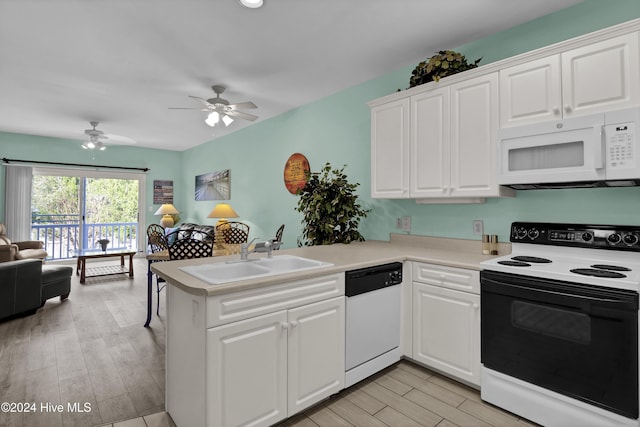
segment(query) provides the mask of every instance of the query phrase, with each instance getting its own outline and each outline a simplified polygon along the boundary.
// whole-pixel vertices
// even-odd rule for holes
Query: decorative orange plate
[[[306,157],[302,154],[298,153],[293,153],[288,159],[284,168],[284,181],[286,189],[292,194],[296,194],[298,190],[304,187],[308,180],[307,175],[310,170],[310,166]]]

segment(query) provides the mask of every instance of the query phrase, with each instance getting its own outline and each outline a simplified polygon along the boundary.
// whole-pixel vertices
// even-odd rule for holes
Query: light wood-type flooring
[[[150,328],[143,328],[146,317],[146,260],[137,258],[134,262],[134,278],[130,279],[125,275],[90,278],[81,286],[74,270],[69,298],[61,303],[59,298],[51,299],[34,315],[7,321],[0,321],[0,402],[35,403],[35,412],[0,412],[0,426],[15,427],[93,426],[153,414],[164,411],[165,380],[164,361],[165,347],[164,306],[161,306],[160,319],[155,314]],[[118,259],[96,263],[87,260],[87,266],[119,263]],[[60,413],[54,405],[47,413],[47,403],[64,406]]]
[[[175,427],[173,421],[164,411],[165,378],[164,363],[165,336],[164,321],[164,291],[161,295],[160,318],[154,314],[150,328],[143,327],[146,316],[146,260],[135,259],[135,279],[130,279],[123,275],[99,278],[88,278],[85,285],[80,285],[74,270],[70,298],[61,303],[58,298],[49,300],[35,315],[6,321],[0,321],[0,402],[36,404],[35,413],[0,412],[0,427],[112,426],[117,427]],[[524,427],[534,425],[507,412],[481,401],[477,391],[410,362],[403,361],[284,422],[281,426],[439,426],[505,426]],[[54,412],[55,405],[63,405],[62,412]],[[78,407],[89,409],[79,413]]]

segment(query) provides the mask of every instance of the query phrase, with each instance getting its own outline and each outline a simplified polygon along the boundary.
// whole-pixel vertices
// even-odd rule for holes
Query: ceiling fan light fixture
[[[97,145],[96,143],[96,148],[101,151],[103,151],[107,148],[106,147],[101,141],[98,141]]]
[[[263,0],[238,0],[241,5],[245,7],[254,9],[255,8],[259,8],[264,5],[263,4]]]
[[[233,118],[227,115],[223,115],[222,118],[223,123],[224,121],[225,126],[229,126],[232,122],[233,124]]]
[[[218,112],[214,111],[210,113],[205,121],[206,124],[212,127],[216,127],[214,126],[219,122],[220,118],[220,116]]]
[[[87,142],[86,143],[87,148],[92,149],[94,149],[96,146],[94,142],[92,141],[94,140],[91,140]]]

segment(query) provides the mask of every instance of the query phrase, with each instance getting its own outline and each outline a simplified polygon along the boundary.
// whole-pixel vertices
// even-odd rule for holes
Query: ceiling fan
[[[252,102],[243,102],[234,104],[230,104],[228,100],[221,98],[220,95],[224,92],[226,88],[220,85],[213,85],[212,88],[217,95],[213,98],[206,99],[189,95],[189,97],[202,103],[204,108],[176,107],[168,107],[171,109],[198,109],[209,113],[205,121],[209,126],[213,127],[221,123],[225,126],[229,126],[235,118],[239,118],[251,121],[254,121],[259,117],[239,110],[246,109],[254,109],[258,107]]]
[[[87,141],[83,142],[82,148],[87,149],[92,149],[105,150],[106,148],[102,140],[104,139],[108,139],[101,130],[97,130],[96,128],[100,123],[96,121],[90,121],[90,125],[94,128],[90,129],[85,129],[84,134],[89,137]]]
[[[88,138],[81,146],[85,149],[90,149],[105,150],[106,148],[105,142],[108,140],[108,144],[134,144],[137,142],[130,138],[122,136],[109,134],[108,136],[101,130],[95,129],[99,125],[99,121],[90,121],[91,129],[85,129],[84,133]]]

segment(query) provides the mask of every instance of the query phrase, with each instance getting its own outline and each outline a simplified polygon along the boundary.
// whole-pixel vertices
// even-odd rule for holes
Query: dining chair
[[[168,241],[165,235],[165,229],[161,226],[157,224],[150,224],[147,229],[147,241],[152,253],[161,252],[168,249]]]
[[[221,224],[216,227],[216,234],[223,239],[223,243],[230,244],[238,244],[247,243],[249,234],[250,227],[246,224],[241,222],[233,221],[228,221]]]
[[[165,233],[165,228],[157,224],[150,224],[147,229],[147,242],[152,254],[153,253],[157,253],[168,252],[169,246],[169,240]],[[156,314],[159,315],[159,296],[161,291],[165,288],[166,284],[165,280],[157,275],[156,276],[157,307]],[[165,283],[161,288],[159,283]]]
[[[209,257],[213,256],[213,248],[211,242],[206,241],[203,239],[195,239],[192,237],[189,238],[179,239],[169,246],[169,256],[170,260],[179,260],[196,258]]]

